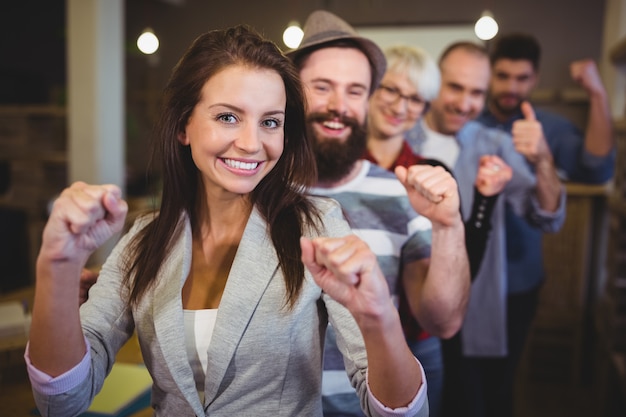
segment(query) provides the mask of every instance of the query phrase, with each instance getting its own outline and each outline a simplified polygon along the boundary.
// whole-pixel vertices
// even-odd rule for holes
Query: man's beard
[[[307,127],[308,133],[313,140],[313,146],[316,159],[318,174],[318,182],[325,183],[330,183],[339,181],[348,175],[356,162],[363,157],[366,149],[366,132],[364,126],[360,125],[356,119],[343,116],[338,116],[332,113],[312,113],[307,118]],[[336,120],[351,128],[351,133],[344,143],[335,138],[318,137],[312,126],[314,122],[322,122],[328,120]]]
[[[524,98],[517,95],[501,94],[491,98],[491,101],[494,107],[502,114],[507,116],[511,116],[519,112],[521,104]],[[516,100],[516,104],[512,105],[505,105],[507,106],[502,105],[500,99],[504,96],[513,96]]]

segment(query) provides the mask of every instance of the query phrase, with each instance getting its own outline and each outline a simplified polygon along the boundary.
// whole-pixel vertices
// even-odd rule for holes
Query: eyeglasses
[[[409,111],[416,112],[421,110],[425,105],[426,101],[416,95],[405,95],[400,92],[399,89],[381,84],[378,88],[380,92],[380,98],[384,101],[388,103],[395,103],[398,99],[403,99],[407,100],[407,107]]]

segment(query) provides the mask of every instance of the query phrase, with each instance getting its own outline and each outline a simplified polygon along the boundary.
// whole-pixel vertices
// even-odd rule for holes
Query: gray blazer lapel
[[[157,284],[154,289],[153,314],[156,335],[167,366],[178,387],[194,410],[196,414],[200,415],[204,413],[196,389],[193,373],[187,356],[185,344],[184,321],[182,302],[182,287],[189,273],[191,265],[192,238],[190,225],[185,216],[183,230],[180,237],[176,241],[169,256],[165,260],[160,271]]]
[[[209,348],[207,377],[205,383],[205,390],[206,404],[210,403],[216,394],[230,362],[253,314],[268,285],[275,274],[278,263],[275,251],[270,237],[267,233],[267,223],[254,208],[247,224],[233,263],[225,289],[219,306],[217,319]]]

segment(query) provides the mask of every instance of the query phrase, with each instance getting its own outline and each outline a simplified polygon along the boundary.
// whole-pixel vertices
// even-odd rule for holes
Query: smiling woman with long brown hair
[[[305,129],[303,90],[294,67],[275,45],[242,25],[231,29],[211,31],[196,39],[175,68],[166,88],[162,114],[155,132],[155,162],[164,176],[160,211],[139,218],[114,249],[80,310],[78,300],[80,272],[91,252],[122,229],[128,207],[117,186],[74,183],[57,198],[45,229],[37,265],[37,283],[27,362],[36,401],[42,416],[76,416],[88,407],[114,363],[117,352],[136,330],[145,363],[153,378],[152,403],[156,416],[220,415],[321,416],[322,340],[329,321],[337,332],[350,376],[368,415],[428,415],[422,371],[403,338],[400,321],[385,280],[368,245],[353,235],[336,201],[308,196],[306,189],[316,178],[315,163]]]

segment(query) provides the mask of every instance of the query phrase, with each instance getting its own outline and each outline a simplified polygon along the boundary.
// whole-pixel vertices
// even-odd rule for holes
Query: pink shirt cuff
[[[29,355],[29,344],[27,344],[24,356],[30,381],[34,390],[45,395],[55,395],[62,394],[71,390],[83,382],[87,377],[90,370],[91,361],[90,352],[90,343],[85,338],[86,348],[86,352],[82,360],[76,366],[57,377],[53,377],[39,370],[32,365]]]
[[[423,367],[417,358],[415,358],[419,365],[422,377],[422,383],[416,395],[410,403],[405,407],[401,407],[393,409],[385,406],[372,394],[368,382],[367,387],[368,395],[371,403],[378,414],[387,417],[402,417],[413,416],[424,406],[427,399],[427,383]]]

